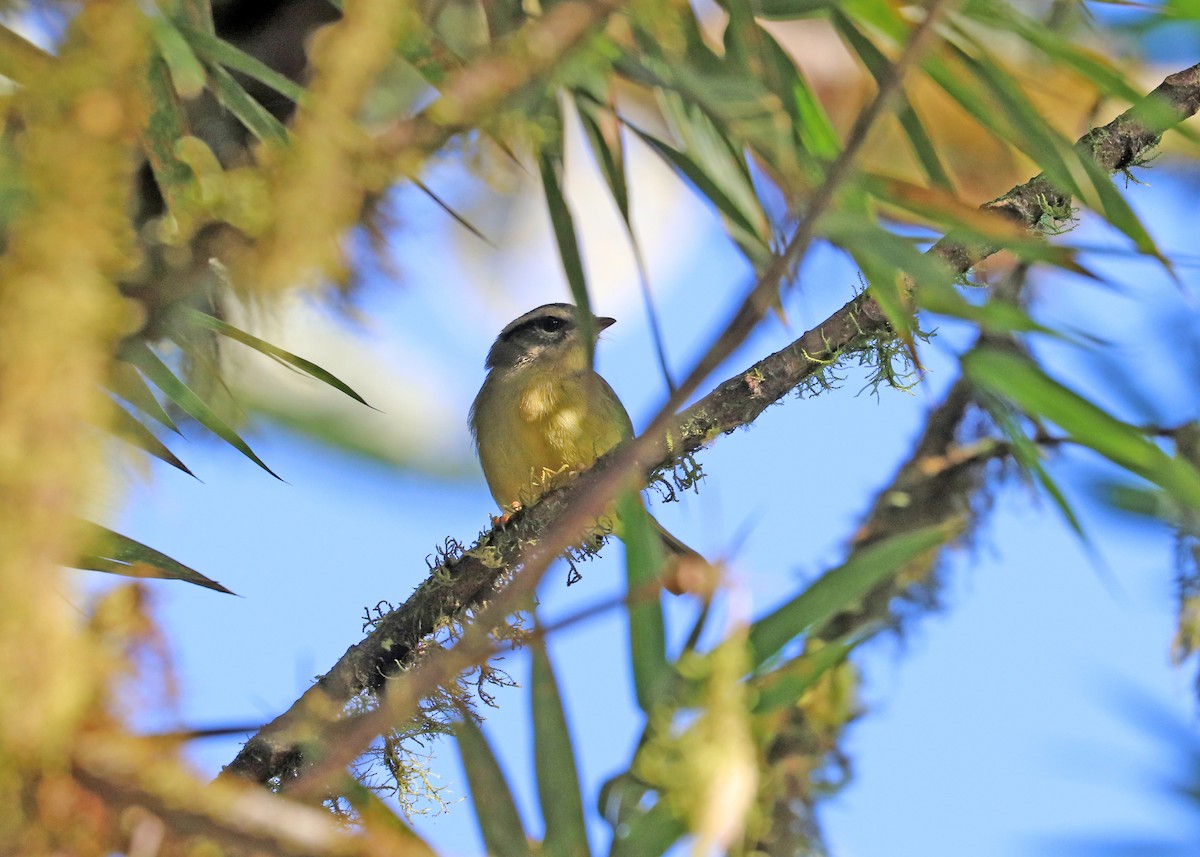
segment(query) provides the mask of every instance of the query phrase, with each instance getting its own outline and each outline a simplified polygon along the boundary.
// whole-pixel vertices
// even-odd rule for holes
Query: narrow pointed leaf
[[[1018,423],[1009,405],[1004,404],[997,406],[989,407],[989,411],[1000,429],[1013,447],[1015,460],[1024,468],[1031,473],[1058,509],[1070,527],[1085,546],[1090,547],[1091,542],[1080,520],[1061,489],[1043,466],[1038,447],[1026,434]]]
[[[468,713],[464,718],[452,725],[471,795],[471,800],[489,857],[531,857],[532,853],[510,787],[486,738]]]
[[[588,92],[575,92],[574,102],[584,130],[606,183],[621,215],[628,228],[630,224],[629,199],[619,127],[615,130],[605,127],[604,107],[598,105],[598,95]]]
[[[926,527],[898,535],[854,552],[845,563],[821,576],[796,597],[751,625],[749,636],[753,667],[758,668],[797,636],[817,630],[837,612],[852,605],[888,576],[897,572],[907,563],[953,539],[962,529],[962,522],[955,521]]]
[[[265,464],[242,438],[192,390],[177,377],[145,343],[138,342],[125,350],[126,358],[135,365],[170,399],[182,410],[276,478],[281,478]]]
[[[813,651],[804,653],[783,666],[754,678],[751,684],[757,691],[754,701],[753,714],[762,715],[792,705],[827,672],[844,661],[859,643],[872,636],[876,628],[870,626],[854,631],[840,639],[829,641]]]
[[[728,195],[709,176],[699,165],[683,152],[633,126],[629,126],[637,136],[693,186],[703,196],[716,207],[725,223],[731,237],[754,265],[764,264],[770,257],[770,250],[755,226]]]
[[[413,178],[412,183],[432,201],[452,218],[476,237],[490,246],[495,246],[491,240],[476,227],[456,211],[452,207],[420,180]]]
[[[630,599],[628,614],[632,668],[636,698],[640,708],[648,713],[671,687],[673,672],[667,660],[665,627],[661,601],[656,584],[663,560],[661,543],[651,524],[640,497],[627,492],[618,499],[618,513],[624,532],[627,586]]]
[[[181,27],[179,31],[196,54],[211,65],[218,65],[245,75],[276,91],[297,104],[302,103],[306,96],[305,88],[284,75],[274,70],[258,59],[217,36],[197,29]]]
[[[221,104],[263,143],[285,146],[289,143],[288,131],[285,126],[261,104],[249,94],[235,78],[222,66],[213,66],[210,70],[212,90]]]
[[[177,434],[181,434],[178,426],[159,401],[142,376],[135,367],[123,357],[112,364],[108,386],[110,390],[145,414]]]
[[[532,677],[531,681],[535,763],[538,793],[544,819],[546,833],[541,853],[547,857],[586,857],[590,852],[587,837],[582,798],[571,739],[558,685],[543,641],[539,639],[531,643]]]
[[[96,524],[86,522],[85,551],[73,566],[77,568],[140,578],[172,579],[179,580],[227,594],[236,594],[215,581],[164,554],[137,541]]]
[[[539,155],[538,162],[546,201],[561,260],[574,302],[581,314],[580,320],[585,342],[590,344],[594,343],[592,313],[585,273],[573,217],[566,201],[561,182],[563,166],[561,154],[545,148]]]
[[[153,456],[191,476],[195,477],[194,473],[155,436],[152,431],[122,407],[114,403],[110,413],[112,430],[117,436]]]
[[[948,188],[953,188],[953,181],[919,116],[902,90],[898,95],[897,112],[902,128],[925,175],[933,185]],[[852,20],[839,9],[835,9],[831,16],[831,21],[847,45],[858,57],[878,84],[890,70],[890,63],[881,51],[857,28]]]
[[[362,404],[371,407],[360,395],[344,382],[318,365],[241,330],[220,319],[188,306],[185,310],[186,318],[191,322],[207,329],[212,330],[299,370],[305,374],[334,388]]]
[[[205,89],[207,78],[204,67],[193,51],[187,40],[166,17],[154,17],[151,28],[152,36],[160,55],[166,63],[176,92],[180,97],[188,99],[197,97]]]
[[[649,285],[649,280],[643,254],[632,221],[629,206],[629,195],[625,172],[625,154],[620,132],[620,124],[615,115],[615,107],[600,100],[599,96],[612,97],[605,83],[599,93],[581,89],[575,92],[574,102],[582,124],[607,185],[624,223],[636,266],[655,348],[667,387],[673,392],[674,383],[669,369],[663,335]]]
[[[1010,352],[986,348],[973,351],[963,359],[964,370],[973,381],[1010,400],[1029,413],[1057,424],[1076,441],[1089,447],[1119,465],[1166,489],[1182,502],[1200,508],[1200,472],[1185,461],[1172,458],[1136,428],[1118,419],[1088,400],[1050,378],[1038,367],[1024,357]]]
[[[609,857],[661,857],[688,832],[683,820],[674,813],[664,800],[660,800],[647,811],[633,817],[615,833]]]

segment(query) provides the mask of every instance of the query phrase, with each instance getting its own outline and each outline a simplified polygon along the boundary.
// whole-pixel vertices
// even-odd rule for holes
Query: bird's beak
[[[609,317],[596,317],[595,320],[596,327],[598,332],[606,329],[616,323],[616,319]]]

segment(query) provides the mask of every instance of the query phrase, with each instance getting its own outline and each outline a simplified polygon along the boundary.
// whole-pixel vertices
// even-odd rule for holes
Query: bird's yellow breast
[[[514,501],[530,502],[543,491],[549,478],[557,473],[585,468],[631,433],[629,417],[606,381],[590,369],[563,373],[527,370],[490,374],[476,401],[473,420],[480,459],[492,495],[501,506],[511,506]]]

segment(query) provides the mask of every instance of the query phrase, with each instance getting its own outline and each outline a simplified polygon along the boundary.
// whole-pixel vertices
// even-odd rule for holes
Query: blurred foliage
[[[1172,267],[1107,170],[1143,166],[1144,156],[1102,167],[1093,159],[1113,137],[1072,143],[1098,116],[1118,113],[1143,95],[1144,69],[1115,49],[1166,26],[1198,24],[1194,3],[1144,8],[1136,24],[1112,28],[1081,4],[787,0],[553,0],[411,0],[404,2],[93,0],[86,3],[3,4],[0,44],[0,247],[0,644],[0,854],[430,854],[403,816],[420,774],[407,741],[453,732],[488,853],[659,855],[687,840],[693,853],[815,854],[823,848],[813,807],[849,776],[843,731],[861,712],[852,655],[859,643],[898,621],[897,601],[934,588],[940,559],[976,526],[989,461],[1014,460],[1079,524],[1040,461],[1063,444],[1088,448],[1136,481],[1112,495],[1119,505],[1167,519],[1180,535],[1180,660],[1200,649],[1199,482],[1196,427],[1138,425],[1063,384],[1027,348],[1030,337],[1062,335],[1032,320],[1011,292],[986,287],[1012,268],[1087,273],[1060,234],[1085,210],[1125,237],[1131,252]],[[563,187],[565,131],[577,121],[636,247],[629,207],[639,194],[626,169],[632,145],[663,161],[715,213],[776,307],[790,288],[788,248],[798,228],[853,257],[868,285],[810,284],[880,311],[879,326],[825,346],[830,356],[804,378],[807,392],[830,391],[847,360],[866,360],[878,382],[919,384],[922,321],[954,316],[979,330],[981,343],[963,358],[964,379],[929,420],[912,456],[869,508],[844,562],[790,594],[774,612],[712,632],[707,601],[686,646],[670,652],[654,578],[659,561],[638,503],[626,500],[631,673],[645,734],[591,809],[573,760],[571,727],[542,634],[490,630],[474,665],[440,676],[413,726],[393,727],[378,750],[405,801],[399,813],[359,782],[331,784],[314,795],[339,809],[337,824],[327,810],[263,790],[226,779],[204,788],[178,759],[178,745],[134,737],[123,725],[118,696],[157,630],[136,586],[118,588],[79,618],[55,590],[61,565],[186,581],[224,592],[220,584],[152,548],[78,520],[106,465],[96,427],[187,474],[192,472],[170,445],[181,424],[198,425],[274,476],[248,443],[221,377],[226,348],[251,348],[365,405],[350,383],[230,322],[238,305],[264,305],[296,286],[353,287],[352,235],[379,235],[389,191],[420,179],[432,159],[482,163],[481,151],[501,151],[539,176],[567,282],[581,307],[592,294],[579,253],[580,224]],[[483,681],[497,645],[529,638],[534,757],[544,842],[532,840],[509,784],[460,688],[468,667]],[[454,615],[436,616],[418,655],[463,648],[478,602],[464,598]],[[333,714],[387,712],[383,675],[347,687]],[[975,263],[1003,251],[987,270],[957,271],[911,236],[944,234]],[[1017,218],[975,208],[1038,172],[1040,185]],[[295,774],[320,754],[327,736],[318,728],[304,735]],[[40,23],[50,35],[46,51],[19,35],[19,24]],[[609,842],[589,840],[587,820],[597,814],[612,826]],[[1195,161],[1195,133],[1176,135],[1170,150]],[[752,398],[762,376],[740,378]]]

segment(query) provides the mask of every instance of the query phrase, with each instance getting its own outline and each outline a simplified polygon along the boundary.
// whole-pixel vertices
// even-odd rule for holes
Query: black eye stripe
[[[552,332],[560,330],[567,325],[567,321],[557,316],[544,316],[537,318],[531,319],[514,328],[507,333],[504,338],[509,340],[519,338],[524,334],[536,330],[547,332]]]

